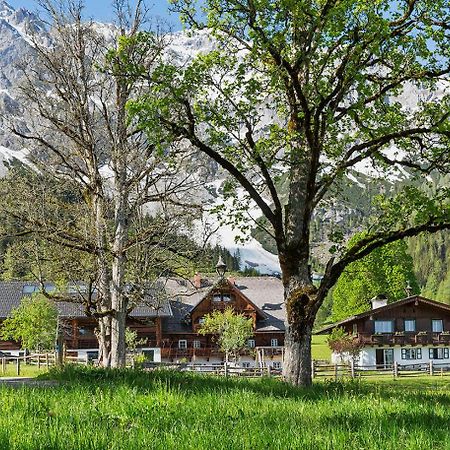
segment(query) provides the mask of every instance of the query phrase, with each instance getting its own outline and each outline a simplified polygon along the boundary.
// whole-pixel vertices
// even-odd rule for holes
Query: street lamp
[[[223,279],[227,268],[226,264],[224,263],[220,255],[219,258],[218,262],[216,266],[216,271],[220,278]]]

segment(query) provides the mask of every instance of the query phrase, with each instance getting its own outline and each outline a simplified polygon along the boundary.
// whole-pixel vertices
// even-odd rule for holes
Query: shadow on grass
[[[149,371],[125,369],[107,369],[72,365],[68,365],[61,370],[53,369],[37,379],[54,380],[61,382],[61,388],[68,389],[82,386],[86,389],[100,389],[113,390],[123,386],[136,389],[143,393],[164,387],[165,389],[176,390],[186,395],[195,395],[207,392],[216,392],[229,393],[247,391],[260,395],[281,398],[298,399],[304,401],[315,401],[325,398],[333,398],[345,395],[364,395],[373,390],[368,385],[357,380],[337,381],[327,381],[315,384],[310,388],[294,387],[278,379],[264,377],[250,379],[246,378],[217,376],[206,374],[165,370]]]
[[[263,397],[283,398],[314,402],[321,400],[331,400],[346,397],[360,398],[371,397],[387,400],[411,401],[432,407],[437,404],[450,406],[450,397],[447,390],[437,390],[432,381],[425,381],[422,387],[420,380],[400,380],[387,383],[373,383],[364,380],[352,379],[316,383],[310,388],[294,387],[278,379],[265,377],[249,379],[245,378],[216,376],[207,374],[184,372],[169,370],[157,370],[149,372],[141,370],[121,369],[108,369],[71,365],[67,365],[61,370],[52,369],[49,373],[39,376],[37,380],[57,380],[61,389],[83,389],[95,391],[99,388],[113,391],[121,387],[132,388],[142,393],[146,393],[159,389],[177,391],[185,395],[200,395],[213,392],[227,393],[252,392]]]

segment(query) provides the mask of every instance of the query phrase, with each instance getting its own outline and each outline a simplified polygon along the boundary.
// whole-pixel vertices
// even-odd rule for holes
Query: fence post
[[[334,376],[336,382],[338,378],[338,366],[336,363],[334,366]]]
[[[86,352],[85,361],[85,365],[88,366],[89,364],[89,356]]]
[[[311,370],[312,378],[315,378],[316,374],[315,360],[312,360],[311,365]]]
[[[2,357],[2,374],[5,374],[6,372],[6,358],[4,357]]]
[[[431,359],[429,362],[429,375],[432,376],[433,376],[434,373],[433,362]]]
[[[49,369],[49,355],[50,354],[46,353],[45,360],[47,369]]]
[[[270,378],[271,374],[271,367],[269,363],[267,366],[267,374]]]
[[[38,370],[40,370],[41,366],[41,355],[39,354],[37,355],[38,359]]]
[[[350,368],[351,378],[355,378],[355,368],[354,361],[352,358],[350,361]]]
[[[226,361],[224,364],[224,374],[226,378],[228,375],[228,365]]]
[[[20,376],[20,358],[18,357],[16,361],[17,361],[16,370],[17,377],[18,376]]]
[[[398,366],[398,362],[396,361],[394,361],[393,368],[393,374],[394,378],[397,378],[399,375]]]

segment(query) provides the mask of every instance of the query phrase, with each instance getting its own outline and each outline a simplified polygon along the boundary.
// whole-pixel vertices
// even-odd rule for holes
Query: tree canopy
[[[382,247],[378,248],[362,259],[352,263],[344,270],[335,286],[333,293],[332,320],[337,321],[358,313],[363,312],[371,308],[369,300],[380,294],[385,294],[390,302],[398,300],[408,295],[405,289],[409,285],[413,294],[419,294],[419,287],[413,269],[413,261],[411,256],[407,254],[407,244],[403,241],[397,241]]]
[[[253,326],[252,319],[246,317],[242,314],[238,314],[231,307],[227,307],[224,311],[216,310],[204,316],[204,322],[198,332],[203,335],[208,334],[213,334],[217,336],[217,343],[226,356],[227,363],[230,355],[237,356],[237,352],[247,345],[247,341],[253,334]]]
[[[5,319],[2,323],[0,329],[0,334],[3,339],[10,339],[21,343],[22,349],[27,349],[39,351],[47,350],[51,350],[55,347],[58,323],[58,314],[55,305],[41,294],[36,294],[32,296],[23,298],[19,306],[11,311],[11,316]]]
[[[229,0],[173,0],[172,4],[190,28],[209,33],[216,45],[213,50],[197,56],[182,66],[168,58],[146,78],[150,81],[147,94],[128,107],[154,137],[157,129],[161,141],[187,142],[217,162],[231,176],[224,188],[225,196],[231,198],[232,211],[246,228],[251,204],[256,204],[268,222],[265,231],[275,242],[282,271],[288,322],[284,374],[292,383],[311,384],[310,357],[311,332],[316,314],[328,292],[348,265],[384,245],[423,232],[450,228],[449,187],[436,187],[432,193],[412,184],[397,192],[387,192],[379,198],[364,226],[367,232],[356,244],[347,246],[338,224],[333,229],[332,238],[335,242],[320,287],[313,286],[309,267],[311,258],[310,229],[312,217],[319,207],[333,205],[339,193],[339,182],[354,168],[392,176],[402,167],[419,176],[436,170],[449,171],[450,95],[445,89],[450,71],[449,21],[450,8],[446,0],[365,1],[313,0]],[[429,93],[441,93],[438,101]]]

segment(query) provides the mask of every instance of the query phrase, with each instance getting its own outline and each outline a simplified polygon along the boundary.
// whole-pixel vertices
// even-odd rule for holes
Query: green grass
[[[167,372],[109,371],[99,369],[67,367],[62,373],[52,372],[47,377],[59,379],[59,387],[38,388],[34,387],[16,388],[0,387],[0,449],[178,449],[284,449],[434,449],[450,449],[450,380],[438,377],[392,381],[389,376],[385,380],[337,383],[322,381],[309,390],[294,388],[274,379],[228,379],[196,374]]]
[[[312,358],[315,360],[322,360],[331,361],[331,351],[326,342],[328,335],[312,335]]]
[[[40,369],[35,365],[26,365],[21,362],[20,369],[20,377],[35,377],[42,374],[48,372],[44,363]],[[17,371],[16,364],[17,363],[13,362],[6,365],[6,370],[3,374],[0,367],[0,378],[5,377],[17,377]]]

